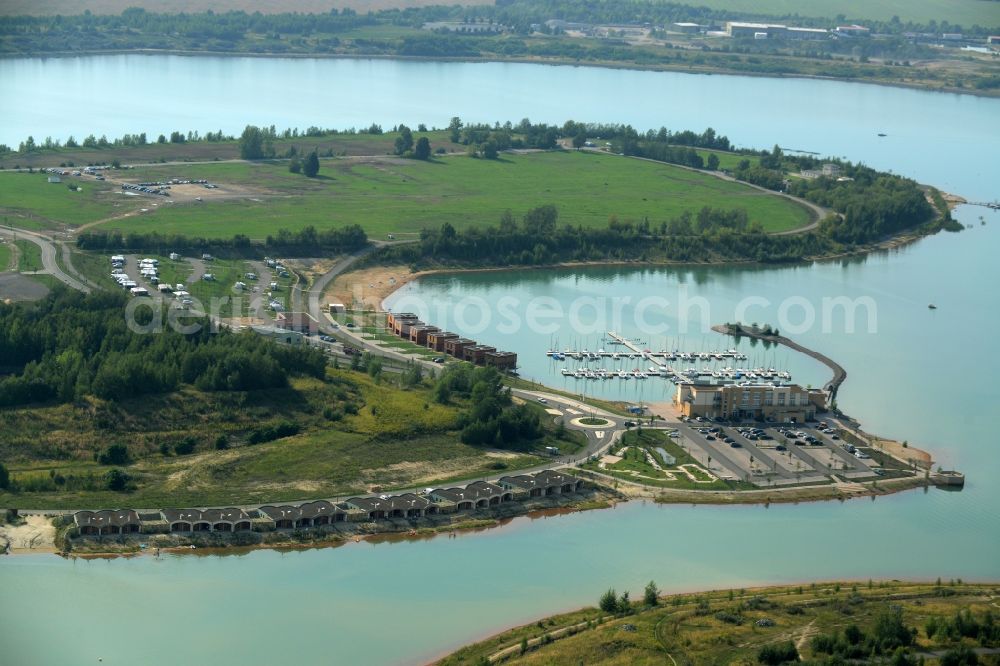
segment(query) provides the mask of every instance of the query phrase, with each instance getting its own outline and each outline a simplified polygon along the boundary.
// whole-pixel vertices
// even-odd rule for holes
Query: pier
[[[553,360],[562,361],[569,359],[586,362],[593,360],[632,361],[651,363],[647,367],[621,368],[614,369],[585,367],[562,369],[561,374],[566,377],[597,380],[620,379],[624,380],[663,377],[676,384],[689,383],[699,379],[718,380],[724,382],[778,382],[791,380],[791,372],[762,367],[752,368],[729,367],[716,369],[705,367],[676,368],[666,362],[710,362],[730,360],[737,361],[747,361],[747,355],[734,349],[708,352],[654,351],[613,331],[607,332],[608,344],[623,347],[623,351],[610,351],[600,348],[595,351],[584,349],[549,350],[546,355]]]

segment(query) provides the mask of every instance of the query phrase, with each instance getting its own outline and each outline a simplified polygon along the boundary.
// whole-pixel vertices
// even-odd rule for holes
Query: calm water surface
[[[559,322],[554,332],[506,334],[496,316],[484,326],[456,324],[456,307],[465,296],[495,307],[506,297],[521,303],[543,295],[566,308],[580,295],[596,299],[627,296],[621,330],[660,345],[714,349],[726,345],[703,326],[731,319],[736,303],[750,294],[772,302],[754,311],[759,321],[772,321],[782,300],[797,296],[818,309],[824,297],[870,297],[877,307],[876,331],[845,334],[842,320],[826,333],[816,327],[794,336],[840,361],[850,373],[839,403],[873,430],[929,447],[943,463],[970,473],[965,492],[919,491],[875,500],[765,507],[661,507],[637,503],[569,516],[516,520],[505,528],[458,537],[287,553],[260,551],[238,556],[177,556],[71,562],[48,556],[0,559],[0,639],[6,664],[133,664],[139,652],[143,663],[279,663],[370,664],[418,662],[513,623],[591,602],[610,585],[637,590],[652,578],[668,591],[837,577],[998,578],[1000,570],[1000,457],[996,453],[997,351],[992,333],[999,326],[1000,215],[967,206],[957,213],[973,230],[926,239],[903,249],[858,260],[768,269],[604,269],[435,277],[411,286],[390,300],[393,308],[415,297],[436,305],[427,318],[519,353],[525,375],[561,387],[564,380],[542,354],[552,343],[598,346],[602,322],[580,318],[596,332],[580,333]],[[15,143],[30,133],[38,137],[198,128],[237,131],[245,122],[337,126],[426,122],[441,125],[452,115],[479,120],[577,118],[679,128],[713,126],[742,144],[763,147],[773,144],[837,154],[895,170],[974,199],[997,198],[1000,101],[852,84],[497,64],[127,57],[0,61],[0,141]],[[756,362],[790,367],[799,382],[821,384],[827,373],[811,360],[746,346]],[[631,400],[650,402],[669,398],[666,384],[652,379],[621,388]],[[633,321],[637,303],[652,296],[669,302],[645,313],[664,332],[647,335]],[[709,312],[690,309],[685,333],[677,306],[681,289],[710,303]],[[274,91],[282,94],[252,95],[248,80]],[[620,387],[590,384],[589,392],[611,393]],[[288,104],[291,94],[310,103]]]

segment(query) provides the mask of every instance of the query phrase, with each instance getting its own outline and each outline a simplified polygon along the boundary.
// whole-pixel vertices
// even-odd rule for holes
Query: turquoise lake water
[[[337,664],[417,663],[509,625],[593,602],[609,585],[638,591],[651,578],[667,591],[827,578],[932,578],[998,579],[1000,573],[1000,456],[995,452],[999,362],[994,332],[1000,324],[1000,213],[964,206],[955,215],[973,228],[860,259],[778,268],[591,269],[427,277],[389,299],[394,308],[415,297],[433,306],[428,319],[518,353],[525,376],[572,389],[543,354],[550,344],[598,346],[602,324],[583,309],[577,327],[558,319],[552,332],[502,326],[501,299],[525,320],[530,300],[547,297],[566,311],[582,297],[620,306],[620,332],[650,340],[650,347],[729,347],[705,325],[732,320],[737,303],[751,295],[770,302],[751,311],[759,322],[775,320],[782,303],[794,302],[789,319],[811,307],[820,314],[823,298],[869,299],[876,311],[875,331],[846,332],[842,318],[789,335],[839,361],[850,373],[838,403],[872,430],[933,450],[941,464],[968,472],[964,492],[916,491],[873,500],[765,507],[658,506],[635,502],[602,511],[514,521],[502,528],[461,536],[294,552],[257,551],[238,556],[175,556],[83,561],[37,556],[0,559],[0,643],[10,664],[81,664],[272,663]],[[0,60],[0,142],[15,143],[30,133],[38,137],[198,128],[237,131],[246,122],[287,125],[445,124],[453,114],[472,120],[592,120],[699,129],[711,125],[743,146],[766,147],[775,144],[839,155],[894,170],[975,200],[1000,197],[1000,100],[832,82],[499,64],[117,56],[104,58]],[[782,350],[766,352],[743,345],[759,363],[787,366],[801,383],[821,384],[828,377],[823,367]],[[590,392],[650,402],[669,399],[668,384],[650,378],[642,388],[591,384]],[[246,81],[311,91],[306,103],[289,104],[283,95],[250,101]],[[457,325],[456,310],[462,303],[481,303],[492,318],[485,326]],[[686,333],[677,306],[682,297],[707,301],[709,310],[689,309]],[[158,75],[159,84],[135,86],[136,75],[144,71]],[[645,299],[645,324],[634,316]]]

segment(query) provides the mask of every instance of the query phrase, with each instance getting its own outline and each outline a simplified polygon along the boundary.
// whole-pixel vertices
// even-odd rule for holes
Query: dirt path
[[[54,540],[56,531],[50,520],[44,516],[36,515],[26,516],[25,524],[16,526],[8,525],[0,525],[0,552],[3,552],[4,544],[8,544],[8,550],[11,554],[28,553],[51,553],[56,552]]]
[[[196,258],[186,258],[186,261],[192,266],[192,273],[187,277],[186,284],[191,285],[201,280],[206,273],[206,264],[204,260]]]

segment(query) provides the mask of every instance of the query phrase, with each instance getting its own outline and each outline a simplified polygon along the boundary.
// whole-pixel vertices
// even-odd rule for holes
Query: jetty
[[[835,400],[840,385],[846,380],[847,374],[845,369],[827,356],[803,346],[783,336],[774,333],[767,329],[756,328],[740,324],[724,324],[711,327],[713,331],[736,337],[746,337],[758,339],[767,342],[783,345],[813,358],[830,368],[833,373],[833,378],[823,387],[830,395],[831,400]]]
[[[694,352],[661,350],[655,351],[645,347],[644,343],[629,339],[613,331],[607,331],[607,345],[622,347],[621,351],[600,348],[594,351],[586,349],[550,349],[546,354],[551,360],[562,361],[569,359],[583,362],[612,360],[624,363],[635,362],[635,367],[630,369],[623,366],[615,368],[585,366],[561,369],[562,376],[580,379],[601,380],[619,379],[624,380],[662,377],[676,384],[690,383],[696,380],[708,379],[723,382],[745,382],[750,383],[791,381],[791,372],[763,367],[736,367],[714,368],[709,366],[680,368],[667,364],[668,362],[707,363],[730,360],[735,361],[747,360],[747,355],[735,349],[706,352]]]

